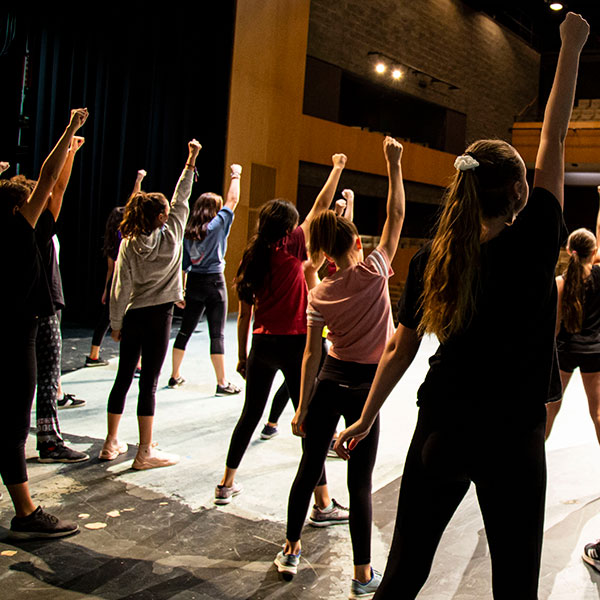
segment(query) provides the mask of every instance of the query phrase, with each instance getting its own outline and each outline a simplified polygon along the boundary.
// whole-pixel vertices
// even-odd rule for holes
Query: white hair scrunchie
[[[461,171],[472,170],[479,166],[479,162],[469,154],[464,154],[457,157],[454,163],[454,166],[456,169]]]

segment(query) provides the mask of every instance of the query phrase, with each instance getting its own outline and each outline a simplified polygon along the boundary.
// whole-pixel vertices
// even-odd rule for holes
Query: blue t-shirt
[[[225,265],[225,255],[227,247],[227,240],[234,217],[234,212],[230,209],[224,206],[209,223],[206,230],[207,234],[203,241],[184,239],[183,266],[183,271],[201,274],[210,274],[223,273]]]

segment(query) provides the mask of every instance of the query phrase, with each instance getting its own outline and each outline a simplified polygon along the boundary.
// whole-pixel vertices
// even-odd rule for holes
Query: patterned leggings
[[[62,440],[60,432],[57,409],[57,398],[61,361],[61,339],[60,322],[58,314],[40,318],[36,340],[37,378],[36,411],[37,439],[37,450],[43,443],[57,443]]]

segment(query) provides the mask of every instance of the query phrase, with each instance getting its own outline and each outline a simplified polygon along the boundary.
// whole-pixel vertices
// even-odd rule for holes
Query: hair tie
[[[479,163],[471,154],[467,153],[457,157],[454,163],[455,170],[463,171],[472,170],[479,166]]]

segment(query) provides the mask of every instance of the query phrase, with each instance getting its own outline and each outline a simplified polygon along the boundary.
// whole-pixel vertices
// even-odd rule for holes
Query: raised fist
[[[189,142],[188,143],[188,147],[190,152],[196,154],[198,154],[202,147],[200,143],[195,139],[193,139]]]
[[[354,194],[353,190],[349,189],[344,189],[341,193],[343,198],[347,201],[350,201],[354,200]]]
[[[589,34],[590,27],[586,20],[581,15],[571,12],[569,12],[560,27],[561,42],[571,44],[581,49],[585,43]]]
[[[85,138],[80,136],[74,136],[72,139],[70,149],[73,152],[77,152],[85,142]]]
[[[231,175],[231,176],[235,176],[239,177],[241,175],[242,171],[242,166],[234,163],[235,164],[230,165]]]
[[[69,127],[76,131],[83,126],[89,115],[87,108],[81,108],[77,109],[73,109],[71,112],[71,119],[69,125]]]
[[[347,159],[346,155],[340,153],[338,154],[334,154],[332,157],[332,162],[334,167],[338,167],[343,168],[345,167],[347,160]]]
[[[10,163],[6,161],[0,161],[0,174],[7,170],[10,166]]]
[[[343,215],[344,211],[345,210],[347,205],[346,200],[342,199],[338,199],[335,204],[335,211],[336,215],[340,216]]]
[[[399,163],[402,155],[403,149],[402,144],[390,136],[386,136],[383,143],[384,152],[386,159],[389,163]]]
[[[141,180],[147,176],[147,171],[143,169],[139,169],[137,173],[137,179],[141,181]]]

